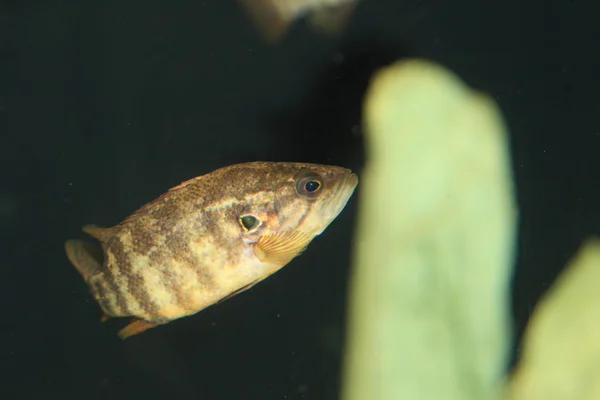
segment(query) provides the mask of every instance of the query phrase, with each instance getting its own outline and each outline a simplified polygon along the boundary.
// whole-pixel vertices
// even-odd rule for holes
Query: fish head
[[[236,217],[239,233],[246,244],[254,246],[254,253],[259,260],[279,264],[285,264],[302,251],[314,237],[320,235],[341,212],[352,195],[358,183],[358,177],[348,169],[336,166],[301,163],[272,163],[262,171],[259,167],[252,170],[255,175],[246,177],[247,181],[256,182],[261,191],[248,193],[243,202],[244,206]]]

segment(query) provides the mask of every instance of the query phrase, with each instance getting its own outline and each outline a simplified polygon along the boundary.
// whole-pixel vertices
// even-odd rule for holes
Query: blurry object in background
[[[600,400],[600,242],[597,237],[587,241],[537,306],[525,333],[522,357],[511,380],[508,399],[513,400],[552,400],[557,399]]]
[[[411,60],[393,65],[376,74],[368,91],[365,104],[367,163],[364,170],[350,295],[349,326],[342,398],[346,400],[372,399],[383,400],[593,400],[600,399],[600,252],[600,240],[596,237],[586,242],[536,308],[526,332],[522,356],[512,377],[506,379],[508,348],[510,342],[508,312],[510,293],[508,289],[514,258],[516,212],[513,197],[506,132],[499,110],[489,98],[473,92],[444,68],[425,61]]]
[[[365,133],[367,159],[363,175],[350,290],[349,325],[342,398],[346,400],[476,400],[497,399],[501,396],[509,355],[509,286],[515,253],[516,210],[514,200],[506,129],[498,108],[490,98],[474,92],[443,67],[421,60],[401,61],[378,72],[372,80],[364,103]]]
[[[266,40],[272,43],[279,41],[284,35],[291,24],[296,20],[306,15],[309,23],[316,31],[330,35],[338,33],[344,28],[358,0],[239,0],[240,4],[248,13]]]

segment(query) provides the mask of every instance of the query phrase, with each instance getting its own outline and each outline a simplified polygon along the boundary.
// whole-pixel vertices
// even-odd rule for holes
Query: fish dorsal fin
[[[101,247],[95,244],[80,240],[67,240],[65,243],[65,251],[69,260],[83,277],[85,280],[101,271],[103,260],[103,253]]]
[[[307,247],[311,240],[309,236],[299,231],[288,231],[270,235],[262,236],[258,241],[255,246],[254,252],[256,256],[260,261],[269,263],[278,264],[282,266],[286,264],[303,251]]]
[[[104,228],[94,225],[85,225],[82,229],[83,231],[103,243],[107,241],[112,235],[111,228]]]

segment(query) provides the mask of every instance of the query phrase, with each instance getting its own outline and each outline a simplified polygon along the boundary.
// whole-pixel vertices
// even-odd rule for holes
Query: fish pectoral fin
[[[350,1],[334,6],[319,7],[310,12],[307,19],[310,26],[318,32],[328,35],[332,35],[339,34],[345,27],[356,5],[356,1]]]
[[[129,337],[143,332],[158,325],[159,324],[146,321],[139,319],[135,319],[124,328],[119,331],[118,336],[124,340]]]
[[[284,266],[295,257],[301,253],[308,245],[312,239],[311,237],[299,231],[287,231],[271,235],[262,236],[255,245],[254,252],[256,256],[260,261]]]
[[[103,253],[101,248],[96,244],[74,239],[65,241],[65,251],[69,260],[82,276],[85,280],[101,271],[103,260]]]

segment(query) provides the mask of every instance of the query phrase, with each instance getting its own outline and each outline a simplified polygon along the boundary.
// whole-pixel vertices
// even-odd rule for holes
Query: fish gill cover
[[[375,74],[364,103],[368,161],[363,174],[349,310],[349,329],[342,396],[346,400],[383,399],[426,400],[477,400],[600,399],[600,294],[595,283],[600,281],[600,245],[597,239],[589,239],[536,309],[525,336],[521,361],[511,375],[507,371],[510,345],[510,281],[515,260],[517,210],[514,198],[506,127],[498,108],[491,98],[474,92],[443,67],[421,60],[400,61]]]

